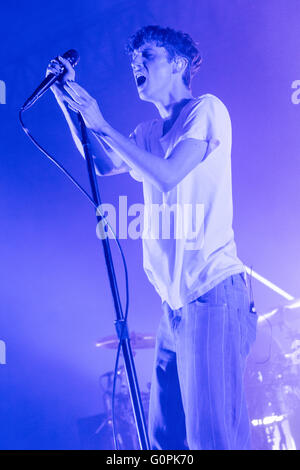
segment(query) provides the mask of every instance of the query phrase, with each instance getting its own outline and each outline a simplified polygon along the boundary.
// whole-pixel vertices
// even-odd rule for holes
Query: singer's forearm
[[[70,111],[68,108],[62,100],[58,100],[58,103],[64,115],[69,127],[74,141],[78,149],[82,156],[84,156],[84,152],[83,149],[79,135],[80,131],[79,130],[79,125],[76,113]]]
[[[92,152],[94,158],[96,171],[100,175],[111,175],[121,173],[128,170],[127,165],[117,156],[114,153],[109,147],[105,148],[104,144],[99,141],[101,140],[88,129],[87,130]],[[73,139],[80,154],[84,157],[84,152],[80,137],[80,130],[78,120],[77,113],[69,109],[61,97],[60,99],[57,99],[59,105],[65,117],[71,132]]]
[[[163,192],[168,192],[173,188],[189,174],[191,170],[201,162],[206,154],[208,145],[206,141],[192,138],[187,138],[180,140],[167,158],[163,158],[157,155],[140,148],[129,139],[114,129],[105,121],[98,131],[101,137],[126,163],[131,168],[142,174],[144,178],[149,180],[156,188]]]
[[[155,186],[161,191],[167,191],[169,180],[170,162],[156,155],[144,150],[139,147],[128,138],[123,135],[113,128],[107,123],[107,125],[97,132],[99,136],[114,152],[118,154],[127,165],[142,174]]]
[[[74,110],[80,112],[85,122],[87,128],[91,129],[94,134],[97,135],[106,150],[110,149],[120,159],[126,164],[124,168],[132,168],[138,170],[147,178],[159,189],[163,191],[168,183],[168,170],[169,166],[174,166],[167,161],[156,155],[154,155],[138,147],[131,139],[124,136],[110,126],[105,119],[96,100],[83,88],[77,82],[66,82],[63,87],[65,92],[64,97],[65,102]]]

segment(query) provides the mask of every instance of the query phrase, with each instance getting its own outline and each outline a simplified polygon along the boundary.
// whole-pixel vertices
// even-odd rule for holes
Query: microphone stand
[[[135,420],[140,446],[142,450],[149,450],[150,447],[144,415],[139,388],[134,362],[126,319],[124,318],[122,310],[110,247],[108,237],[102,237],[102,243],[108,274],[111,292],[113,297],[114,306],[116,315],[115,325],[117,334],[121,343],[121,347],[123,355],[126,373]],[[99,189],[97,181],[93,158],[90,152],[90,147],[86,127],[83,119],[80,113],[77,113],[81,132],[81,140],[87,165],[87,169],[93,198],[98,208],[101,203]],[[100,227],[102,226],[102,216],[96,212],[96,217]]]

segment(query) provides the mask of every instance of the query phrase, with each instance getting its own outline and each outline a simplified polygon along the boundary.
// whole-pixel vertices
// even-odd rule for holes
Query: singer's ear
[[[177,72],[184,72],[188,64],[188,60],[184,57],[180,56],[176,56],[174,59],[174,71]]]

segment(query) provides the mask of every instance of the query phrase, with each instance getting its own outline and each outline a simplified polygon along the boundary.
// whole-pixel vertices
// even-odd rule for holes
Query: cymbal
[[[284,308],[291,309],[299,308],[300,306],[300,298],[296,298],[290,301],[286,304],[285,303]]]
[[[149,349],[154,348],[155,344],[155,337],[152,335],[132,332],[130,335],[130,344],[133,349]],[[103,348],[113,349],[117,349],[119,344],[119,338],[115,335],[104,337],[96,342],[96,347]]]
[[[281,305],[273,309],[272,311],[264,313],[259,315],[258,320],[258,324],[261,324],[274,317],[276,317],[276,321],[280,315],[281,314],[285,314],[290,316],[291,319],[291,314],[286,312],[286,310],[290,310],[297,309],[300,307],[300,298],[296,298],[298,299],[294,299],[283,305]]]

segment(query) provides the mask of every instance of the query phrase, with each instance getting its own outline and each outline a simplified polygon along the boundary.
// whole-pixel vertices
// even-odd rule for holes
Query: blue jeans
[[[247,287],[243,274],[236,274],[229,277],[199,298],[177,310],[172,310],[167,303],[162,304],[164,312],[158,331],[155,353],[155,361],[151,388],[149,416],[149,433],[151,448],[168,450],[201,449],[215,450],[220,449],[250,449],[250,427],[244,391],[243,379],[246,359],[256,335],[257,314],[250,312]]]

